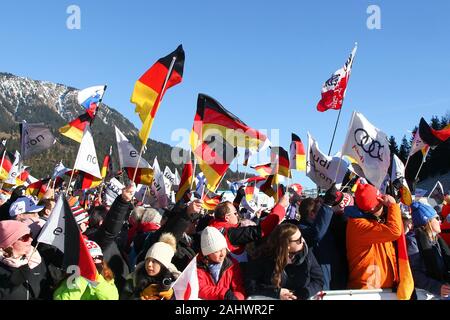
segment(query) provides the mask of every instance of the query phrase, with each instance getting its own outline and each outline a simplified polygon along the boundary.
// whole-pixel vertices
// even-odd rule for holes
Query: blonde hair
[[[425,232],[430,240],[432,241],[436,241],[437,239],[437,235],[432,234],[434,233],[431,223],[431,221],[435,218],[431,218],[433,219],[428,220],[426,224],[425,225],[421,227]]]

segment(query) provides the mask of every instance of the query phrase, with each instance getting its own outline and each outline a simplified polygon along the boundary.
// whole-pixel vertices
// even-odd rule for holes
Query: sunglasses
[[[18,241],[27,242],[31,239],[32,239],[32,234],[30,233],[31,234],[27,234],[19,238]]]
[[[294,242],[298,244],[301,244],[303,239],[302,235],[299,236],[301,237],[296,240],[289,240],[290,243],[293,243]]]

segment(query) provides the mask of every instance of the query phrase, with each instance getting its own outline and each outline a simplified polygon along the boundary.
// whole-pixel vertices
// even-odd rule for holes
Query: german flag
[[[423,142],[432,147],[437,145],[445,141],[450,138],[450,128],[445,128],[441,130],[436,130],[430,127],[423,117],[422,117],[420,121],[419,128],[419,133],[421,138]]]
[[[274,186],[276,185],[276,175],[271,175],[269,176],[268,176],[265,183],[264,184],[260,186],[260,191],[263,192],[270,197],[275,197],[276,194]]]
[[[46,178],[48,179],[43,179],[29,185],[26,190],[26,194],[29,195],[35,196],[39,199],[41,199],[42,198],[49,187],[50,178]]]
[[[245,197],[247,202],[251,201],[253,199],[255,191],[255,185],[247,185],[245,188]]]
[[[191,160],[189,160],[184,166],[180,180],[179,188],[176,194],[176,202],[180,201],[184,195],[190,188],[192,183],[193,175],[193,168]]]
[[[113,175],[113,170],[111,158],[112,156],[112,147],[110,147],[109,154],[105,155],[101,169],[101,175],[103,180],[105,180],[109,177]]]
[[[237,117],[227,110],[216,100],[204,94],[199,94],[197,102],[197,111],[194,120],[194,124],[191,136],[191,145],[194,151],[199,142],[204,140],[205,136],[211,135],[212,132],[223,137],[233,146],[238,147],[242,147],[247,149],[256,150],[260,148],[267,138],[264,134],[248,126]]]
[[[7,179],[12,168],[12,163],[11,159],[14,159],[14,155],[11,153],[7,151],[3,151],[2,153],[2,157],[0,171],[0,180],[5,180]]]
[[[150,186],[152,184],[153,178],[153,169],[151,168],[138,168],[134,182],[137,184],[141,184]],[[133,179],[135,168],[128,168],[130,167],[124,169],[126,170],[129,180]]]
[[[90,174],[80,171],[79,172],[79,176],[81,180],[81,190],[85,190],[95,188],[99,186],[102,182],[104,180],[95,177]]]
[[[271,162],[266,164],[262,164],[253,166],[250,167],[255,170],[256,170],[261,177],[268,177],[269,175],[274,174]]]
[[[216,206],[221,202],[223,196],[208,192],[203,196],[203,202],[202,207],[206,210],[212,211],[215,210]]]
[[[136,105],[135,112],[138,113],[143,124],[139,134],[141,141],[145,145],[149,136],[154,119],[163,95],[167,89],[181,82],[184,68],[185,54],[181,44],[175,51],[160,59],[148,70],[143,74],[135,84],[131,98],[131,102]],[[169,74],[169,70],[173,60],[175,59],[171,73]],[[165,83],[164,93],[162,92]]]
[[[292,141],[290,147],[290,169],[301,171],[306,171],[306,157],[305,153],[304,146],[301,140],[296,134],[292,133]]]
[[[272,147],[271,150],[271,160],[272,164],[275,164],[275,173],[287,177],[291,177],[289,168],[290,168],[289,160],[289,156],[286,150],[281,147]]]
[[[82,143],[81,142],[86,125],[90,124],[91,118],[88,113],[85,113],[69,123],[65,126],[60,128],[59,131],[61,134],[69,138],[78,142],[78,143]]]
[[[23,170],[16,179],[16,185],[22,185],[26,183],[30,175],[30,171],[29,173],[30,167],[25,167]]]

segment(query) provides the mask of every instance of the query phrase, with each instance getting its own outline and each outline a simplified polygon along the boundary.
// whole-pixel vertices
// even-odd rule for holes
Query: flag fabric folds
[[[402,232],[400,238],[397,240],[398,256],[399,283],[397,289],[397,298],[400,300],[409,300],[414,290],[414,281],[411,270],[408,256],[406,240],[402,224]]]
[[[21,156],[19,152],[17,151],[15,151],[14,158],[14,162],[13,162],[8,174],[7,178],[4,182],[4,183],[12,185],[16,185],[16,180],[19,176],[21,169]]]
[[[271,163],[275,165],[275,173],[286,177],[291,177],[290,173],[290,169],[289,157],[288,153],[284,148],[280,147],[272,147],[271,150]]]
[[[202,207],[206,210],[212,211],[215,210],[216,206],[221,202],[222,198],[222,196],[211,192],[207,192],[203,197],[202,199],[203,199]]]
[[[98,164],[98,160],[93,139],[90,127],[86,127],[80,146],[78,152],[73,169],[82,171],[91,175],[97,178],[101,179],[101,175]]]
[[[45,179],[39,180],[31,184],[29,184],[26,190],[26,194],[29,195],[35,196],[39,199],[41,199],[42,198],[49,187],[50,178]]]
[[[267,177],[275,173],[275,167],[274,169],[272,163],[265,163],[267,164],[262,164],[251,166],[252,169],[256,170],[258,174],[262,177]]]
[[[39,153],[53,146],[56,140],[51,131],[51,130],[42,123],[38,123],[34,124],[24,122],[20,124],[20,131],[21,135],[20,139],[21,147],[21,152],[23,159],[27,159],[34,155]]]
[[[353,63],[357,48],[356,44],[352,51],[344,66],[338,70],[323,84],[322,88],[321,99],[317,106],[317,110],[321,112],[331,109],[339,110],[342,106],[346,91]]]
[[[404,204],[410,206],[412,203],[412,196],[409,188],[405,178],[405,167],[402,161],[398,157],[395,153],[393,156],[391,172],[391,182],[395,184],[397,183],[397,187],[398,187],[400,195],[400,201]]]
[[[44,243],[57,247],[63,254],[63,269],[71,273],[75,270],[69,270],[68,267],[77,267],[80,275],[88,280],[95,282],[97,273],[96,267],[87,247],[84,239],[79,229],[71,209],[65,197],[60,195],[51,215],[47,222],[43,227],[41,232],[37,240],[38,243]]]
[[[60,128],[59,131],[61,134],[79,143],[81,143],[85,129],[90,123],[92,119],[88,113],[84,113],[74,120],[65,126]]]
[[[190,189],[192,183],[193,175],[193,166],[191,160],[189,159],[185,164],[183,168],[178,190],[176,194],[176,202],[180,201],[185,193]]]
[[[199,286],[198,278],[197,273],[197,254],[189,263],[186,267],[181,274],[173,284],[172,287],[176,300],[198,300]]]
[[[306,171],[306,158],[305,151],[303,143],[299,137],[296,134],[292,133],[292,141],[290,147],[290,169],[301,171]]]
[[[93,86],[79,91],[77,98],[79,104],[85,108],[88,115],[92,118],[94,118],[97,110],[98,106],[102,100],[107,86],[105,84],[100,86]]]
[[[131,98],[131,102],[136,105],[135,111],[139,116],[143,124],[139,134],[141,141],[145,145],[151,130],[153,122],[161,100],[165,92],[162,91],[167,78],[167,82],[164,91],[174,86],[182,81],[185,57],[182,45],[179,45],[175,51],[160,59],[148,70],[141,76],[135,84]],[[174,58],[176,59],[173,65],[173,69],[169,75],[170,67]]]
[[[390,149],[388,139],[386,134],[371,124],[361,113],[353,112],[352,118],[350,123],[345,142],[342,149],[342,154],[349,156],[354,159],[361,168],[365,176],[373,185],[379,189],[387,174],[391,161]]]
[[[450,138],[450,127],[447,127],[441,130],[436,130],[430,127],[423,117],[422,117],[419,124],[419,127],[414,136],[414,139],[411,145],[409,156],[413,155],[421,149],[424,156],[427,154],[429,147],[434,147]]]

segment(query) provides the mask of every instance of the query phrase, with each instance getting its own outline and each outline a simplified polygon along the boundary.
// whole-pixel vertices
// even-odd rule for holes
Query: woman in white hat
[[[181,274],[171,262],[176,250],[176,238],[170,233],[163,233],[156,244],[153,244],[147,252],[145,260],[137,265],[135,271],[128,276],[124,289],[120,299],[161,300],[169,300],[173,298],[173,290],[171,287],[172,282]]]
[[[225,238],[219,230],[214,227],[206,227],[201,234],[201,253],[197,258],[197,272],[199,284],[199,298],[206,300],[244,300],[246,296],[242,274],[239,263],[235,259],[228,255],[228,246]]]
[[[118,300],[119,296],[117,288],[114,282],[114,274],[106,262],[103,258],[103,253],[100,247],[95,241],[85,240],[87,247],[96,267],[97,271],[96,283],[92,283],[80,276],[72,278],[71,276],[63,280],[61,284],[55,291],[53,296],[54,300]]]

